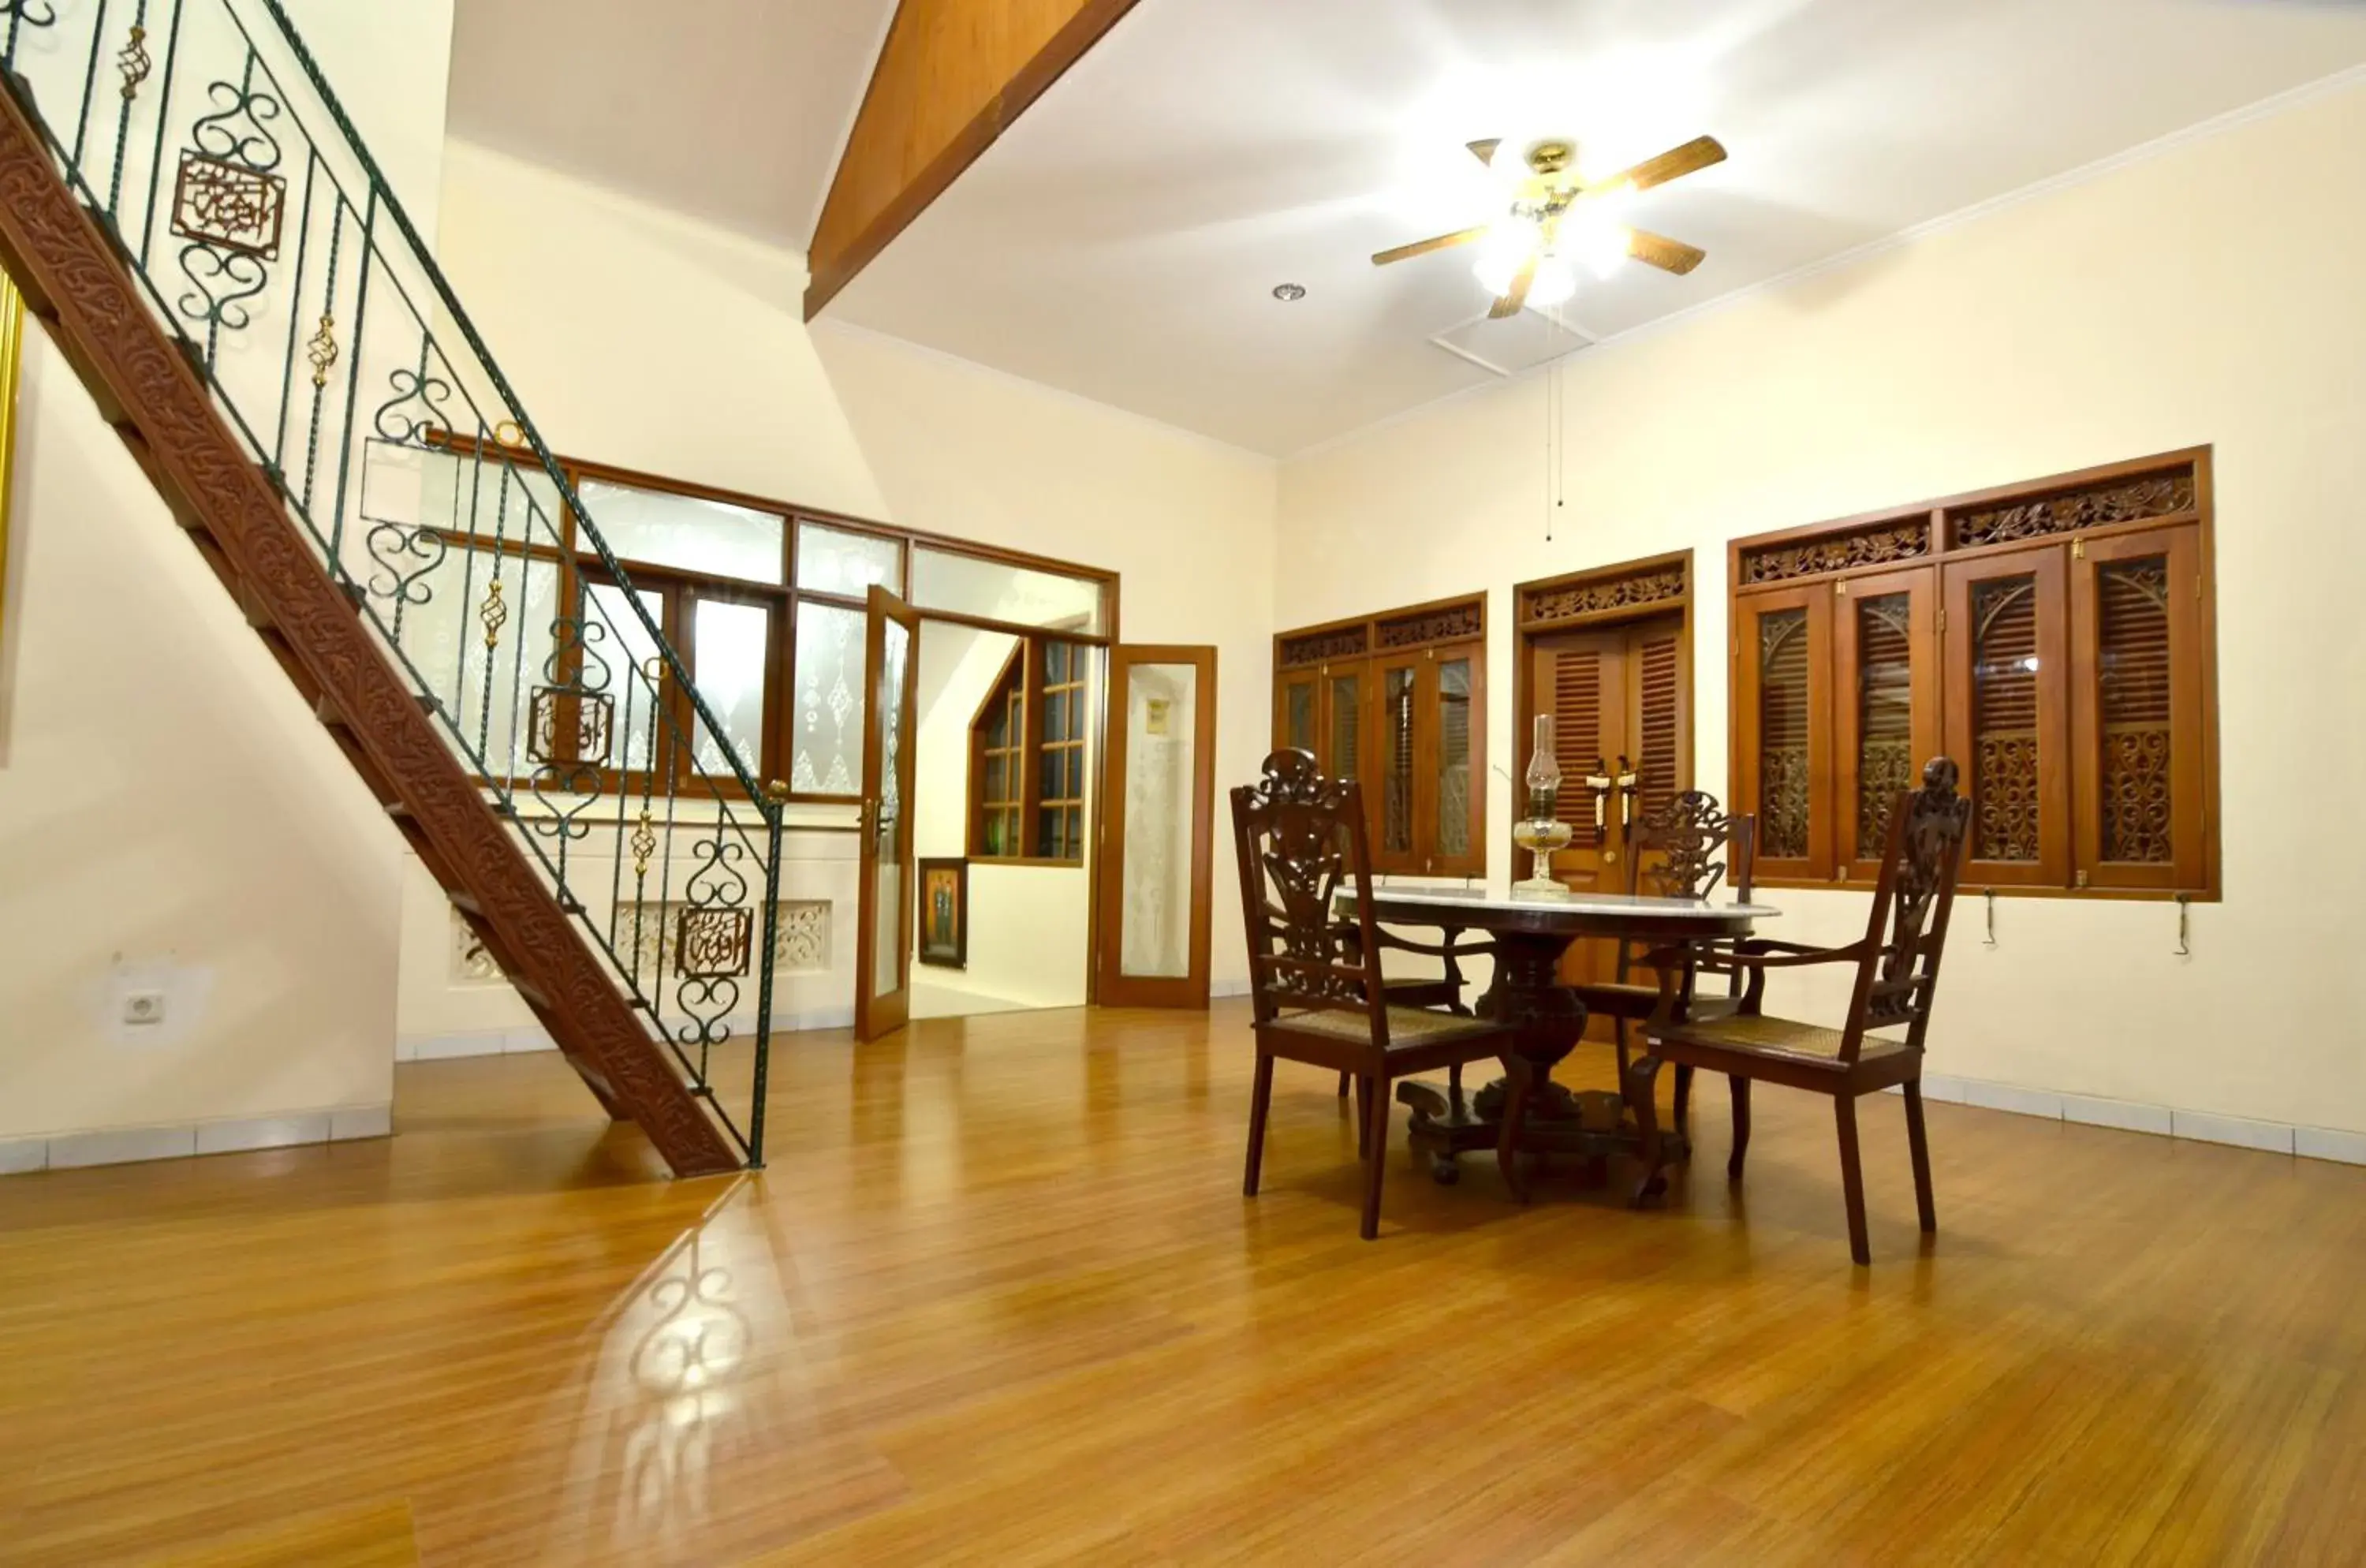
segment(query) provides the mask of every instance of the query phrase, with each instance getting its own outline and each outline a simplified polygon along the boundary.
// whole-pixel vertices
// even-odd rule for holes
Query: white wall
[[[1122,574],[1121,633],[1128,641],[1215,643],[1220,652],[1219,786],[1252,776],[1268,740],[1276,467],[1268,459],[884,338],[802,321],[803,258],[456,140],[446,145],[441,256],[460,297],[552,447],[567,453],[1114,570]],[[405,944],[403,1033],[425,1037],[445,1032],[449,988],[434,972],[446,957],[416,935]],[[1237,893],[1218,853],[1212,964],[1219,989],[1245,973]],[[851,955],[852,909],[836,919]],[[986,934],[973,914],[972,953]],[[413,877],[413,903],[434,895]],[[786,897],[803,896],[794,868]]]
[[[0,1168],[182,1151],[237,1142],[383,1132],[391,1094],[400,840],[185,537],[43,333],[28,328],[0,671]],[[330,73],[355,84],[351,108],[409,196],[438,184],[451,0],[408,0],[366,10],[307,0],[293,8]],[[127,992],[151,990],[167,998],[163,1025],[128,1029],[120,1020]]]
[[[1565,371],[1568,511],[1552,544],[1542,537],[1541,380],[1532,378],[1445,404],[1288,464],[1282,476],[1279,622],[1290,626],[1483,585],[1493,592],[1489,721],[1499,758],[1511,728],[1511,582],[1689,546],[1697,549],[1696,774],[1704,787],[1727,792],[1726,539],[2194,444],[2215,443],[2225,902],[2193,909],[2193,956],[2175,958],[2173,905],[2000,899],[1996,949],[1983,949],[1977,901],[1959,907],[1933,1032],[1933,1073],[2317,1127],[2366,1130],[2366,969],[2356,964],[2349,898],[2366,878],[2366,842],[2326,819],[2366,788],[2366,734],[2356,722],[2366,658],[2356,590],[2366,578],[2366,302],[2356,259],[2366,251],[2366,89],[2350,87],[1575,358]],[[1783,890],[1781,936],[1823,942],[1862,932],[1863,897]],[[1491,873],[1508,874],[1508,788],[1490,780]],[[1782,1001],[1822,1017],[1844,1001],[1835,986],[1784,983]]]

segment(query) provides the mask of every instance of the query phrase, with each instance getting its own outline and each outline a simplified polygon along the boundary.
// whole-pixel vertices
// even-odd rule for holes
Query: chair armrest
[[[1861,963],[1875,947],[1866,938],[1837,948],[1822,948],[1763,938],[1748,938],[1705,959],[1689,944],[1673,944],[1654,950],[1645,961],[1658,971],[1662,997],[1651,1021],[1657,1024],[1676,1021],[1678,1005],[1689,999],[1690,982],[1695,972],[1706,967],[1710,973],[1747,975],[1746,986],[1739,1005],[1743,1014],[1759,1011],[1766,970],[1777,967],[1799,967],[1835,963]]]
[[[1410,952],[1444,958],[1482,955],[1493,953],[1496,945],[1490,938],[1459,944],[1451,934],[1443,942],[1424,942],[1397,935],[1386,927],[1376,927],[1377,944],[1385,949]]]

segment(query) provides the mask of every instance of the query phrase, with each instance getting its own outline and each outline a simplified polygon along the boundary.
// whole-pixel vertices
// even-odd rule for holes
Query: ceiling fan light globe
[[[1571,267],[1558,256],[1548,256],[1539,262],[1526,301],[1529,307],[1549,308],[1566,302],[1576,292],[1576,279]]]

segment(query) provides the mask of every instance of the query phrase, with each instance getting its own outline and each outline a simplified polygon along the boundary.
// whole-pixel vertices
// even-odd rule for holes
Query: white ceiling
[[[657,7],[639,0],[456,0],[448,123],[455,134],[749,233],[804,249],[895,6],[895,0],[680,0]]]
[[[1631,264],[1607,282],[1583,285],[1563,320],[1592,338],[1615,334],[2366,62],[2366,4],[2321,0],[1144,0],[830,307],[828,314],[1257,450],[1284,455],[1493,377],[1428,340],[1464,326],[1486,303],[1462,252],[1373,269],[1369,252],[1492,217],[1487,175],[1460,146],[1479,136],[1575,133],[1587,167],[1615,166],[1705,131],[1724,141],[1731,161],[1639,198],[1635,223],[1706,247],[1709,259],[1687,278]],[[1483,333],[1462,340],[1485,356],[1522,363],[1547,344],[1541,321],[1499,355]],[[1296,305],[1269,296],[1285,280],[1310,290]],[[527,0],[461,0],[501,11]]]

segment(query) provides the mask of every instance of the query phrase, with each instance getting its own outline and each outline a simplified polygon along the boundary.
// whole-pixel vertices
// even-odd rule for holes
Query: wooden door
[[[2052,543],[1948,564],[1944,570],[1947,752],[1957,761],[1975,812],[1960,875],[1962,886],[2070,886],[2071,873],[2067,639],[2065,609],[2066,545]]]
[[[1739,595],[1734,608],[1733,709],[1736,759],[1732,811],[1753,814],[1757,820],[1756,875],[1761,879],[1828,880],[1833,875],[1835,849],[1829,811],[1817,808],[1834,787],[1830,666],[1833,593],[1826,582]]]
[[[1215,748],[1216,652],[1212,647],[1119,646],[1110,649],[1109,698],[1110,717],[1104,776],[1105,851],[1099,860],[1097,999],[1101,1005],[1205,1008],[1208,1002]]]
[[[2074,836],[2082,886],[2203,890],[2206,885],[2203,704],[2202,687],[2199,528],[2190,525],[2174,529],[2074,543],[2069,568],[2072,745],[2087,765],[2075,769]]]
[[[1564,774],[1557,816],[1573,829],[1572,843],[1554,857],[1555,878],[1574,891],[1627,892],[1634,886],[1630,842],[1635,823],[1691,784],[1687,688],[1680,620],[1655,621],[1538,637],[1530,643],[1530,692],[1538,711],[1554,715],[1556,760]],[[1574,942],[1564,957],[1561,972],[1565,984],[1616,979],[1617,944],[1606,941]],[[1617,777],[1622,759],[1638,777],[1634,796],[1599,796],[1583,784],[1589,776]],[[1526,851],[1515,851],[1515,870],[1527,874]],[[1516,778],[1526,771],[1527,757],[1511,758]],[[1515,802],[1526,785],[1515,784]]]
[[[908,1017],[910,962],[916,926],[913,905],[914,850],[910,816],[914,792],[917,612],[885,589],[874,586],[869,590],[865,682],[869,701],[864,741],[857,911],[856,1039],[864,1042],[902,1028]]]
[[[1886,844],[1889,813],[1898,791],[1918,786],[1921,765],[1943,750],[1935,574],[1930,567],[1845,581],[1834,596],[1833,655],[1841,673],[1833,716],[1838,748],[1835,784],[1840,808],[1835,837],[1839,863],[1850,880],[1876,881]]]

